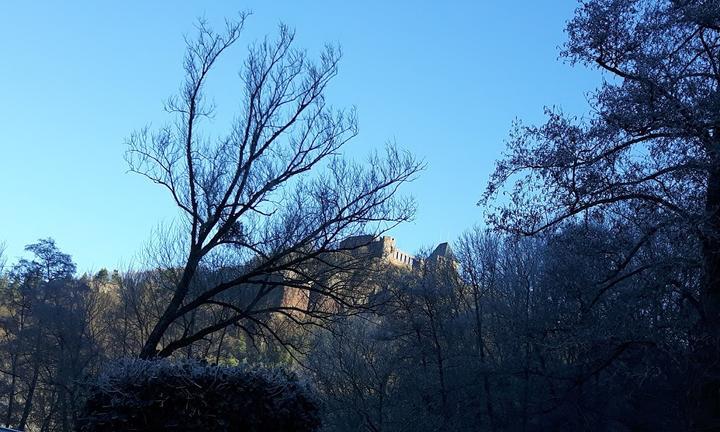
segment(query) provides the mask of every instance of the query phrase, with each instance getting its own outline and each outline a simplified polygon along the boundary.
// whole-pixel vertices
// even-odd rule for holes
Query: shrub
[[[248,432],[271,431],[316,431],[320,425],[318,404],[312,394],[294,375],[279,369],[260,370],[243,367],[210,366],[196,361],[171,362],[166,360],[125,360],[115,364],[98,377],[89,390],[89,396],[78,420],[77,432],[141,431],[237,431]]]

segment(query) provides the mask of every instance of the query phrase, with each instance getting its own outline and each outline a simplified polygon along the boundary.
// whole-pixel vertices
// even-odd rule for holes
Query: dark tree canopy
[[[70,255],[60,251],[51,237],[26,246],[25,250],[32,253],[35,258],[30,260],[24,259],[20,260],[14,271],[16,273],[32,274],[47,282],[60,279],[64,279],[73,276],[76,270],[76,266],[72,260]]]
[[[694,2],[592,1],[584,3],[568,26],[569,39],[562,54],[568,61],[597,67],[606,72],[604,84],[590,97],[595,116],[576,120],[556,111],[548,111],[548,122],[541,126],[517,126],[512,133],[507,157],[500,162],[485,197],[492,197],[507,180],[517,178],[522,186],[513,193],[514,202],[496,221],[501,225],[529,234],[596,207],[627,206],[654,209],[668,217],[679,218],[691,224],[710,223],[705,214],[704,200],[717,139],[717,76],[718,30],[711,22],[718,20],[716,7]],[[529,201],[542,193],[547,199]]]
[[[548,122],[539,126],[516,125],[511,135],[508,154],[498,164],[484,197],[484,202],[491,202],[506,190],[510,200],[501,202],[490,219],[497,227],[525,234],[533,234],[582,217],[635,228],[642,232],[638,246],[629,250],[629,256],[617,262],[622,274],[643,271],[632,266],[632,256],[653,238],[663,235],[690,245],[691,254],[676,257],[675,266],[700,270],[705,277],[693,295],[686,291],[690,301],[697,305],[698,327],[693,344],[699,369],[693,404],[698,413],[694,427],[720,425],[720,377],[717,366],[720,337],[720,97],[720,5],[714,1],[686,0],[663,1],[589,0],[583,2],[567,26],[568,40],[561,55],[570,62],[597,68],[603,72],[603,83],[590,99],[593,112],[589,117],[576,118],[548,109]]]

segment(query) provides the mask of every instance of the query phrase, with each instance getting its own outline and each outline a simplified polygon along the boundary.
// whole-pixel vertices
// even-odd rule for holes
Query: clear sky
[[[327,41],[342,45],[344,57],[328,96],[335,106],[357,106],[361,134],[347,147],[350,156],[361,157],[391,139],[427,161],[428,169],[403,191],[415,196],[419,206],[415,221],[393,231],[400,247],[410,252],[455,237],[483,219],[482,209],[476,206],[495,160],[500,156],[513,118],[540,122],[544,106],[559,105],[566,111],[582,113],[586,108],[586,93],[598,83],[598,74],[558,62],[559,47],[564,40],[564,27],[577,3],[573,0],[459,1],[171,1],[35,1],[11,0],[0,3],[0,241],[5,241],[10,260],[22,255],[23,246],[40,238],[54,237],[62,250],[72,255],[81,271],[128,266],[156,226],[178,214],[169,197],[159,187],[126,172],[124,139],[133,129],[165,121],[161,102],[176,91],[182,78],[183,34],[192,34],[194,18],[202,15],[214,23],[241,10],[253,10],[242,42],[226,56],[208,91],[218,104],[219,118],[233,115],[233,92],[240,89],[235,73],[244,60],[245,44],[275,32],[279,21],[296,28],[298,45],[316,53]]]

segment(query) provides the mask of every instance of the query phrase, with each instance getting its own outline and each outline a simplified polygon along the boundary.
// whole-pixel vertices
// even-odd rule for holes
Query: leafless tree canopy
[[[174,121],[158,130],[141,129],[128,138],[127,160],[132,170],[165,187],[184,214],[188,240],[182,273],[164,313],[151,333],[143,351],[144,358],[154,356],[163,337],[172,324],[198,308],[212,304],[218,306],[218,296],[243,284],[259,283],[271,274],[300,268],[312,258],[334,247],[342,237],[362,229],[377,233],[413,216],[413,202],[395,197],[398,187],[413,177],[421,167],[413,157],[390,145],[384,155],[374,155],[366,166],[343,160],[340,153],[344,145],[358,133],[354,111],[333,110],[325,100],[324,91],[337,73],[340,51],[332,46],[325,47],[317,62],[293,45],[295,33],[281,24],[277,37],[252,44],[240,72],[244,88],[241,109],[229,131],[216,137],[204,129],[204,120],[213,114],[214,107],[207,100],[204,90],[213,67],[222,55],[239,40],[247,15],[243,14],[237,21],[227,21],[224,31],[216,32],[203,21],[198,22],[196,39],[187,41],[187,51],[184,63],[185,79],[178,96],[170,98],[166,106]],[[190,288],[199,270],[219,254],[233,254],[236,263],[245,264],[245,271],[190,296]],[[246,317],[241,307],[215,325],[184,335],[181,341],[166,341],[163,355]]]

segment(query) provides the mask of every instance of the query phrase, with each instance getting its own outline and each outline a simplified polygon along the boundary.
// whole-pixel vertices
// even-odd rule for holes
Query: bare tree
[[[498,236],[476,227],[461,236],[458,241],[458,260],[460,264],[460,274],[464,283],[470,290],[471,307],[469,308],[473,316],[477,355],[483,379],[483,389],[485,400],[485,405],[490,431],[496,430],[494,414],[493,400],[488,369],[488,351],[485,340],[488,326],[486,322],[486,306],[487,300],[492,294],[497,282],[499,249],[499,240]],[[479,418],[477,423],[483,425],[483,418]]]
[[[6,250],[7,246],[5,242],[3,241],[4,242],[0,242],[0,275],[1,277],[4,273],[7,262]]]
[[[369,229],[377,234],[413,216],[413,201],[394,197],[400,185],[416,176],[422,165],[409,155],[389,145],[385,156],[373,155],[367,168],[340,158],[341,148],[358,133],[354,111],[333,111],[325,101],[324,91],[337,72],[340,51],[328,45],[315,63],[303,51],[293,48],[294,32],[281,24],[277,38],[252,45],[240,73],[244,86],[241,110],[227,133],[214,136],[202,131],[203,121],[213,114],[213,105],[207,102],[204,91],[209,75],[219,58],[239,39],[247,14],[234,21],[227,21],[223,32],[214,32],[205,21],[198,22],[196,40],[188,40],[184,67],[186,76],[178,96],[170,99],[165,107],[175,121],[151,133],[146,127],[129,137],[127,159],[131,170],[165,187],[184,216],[182,226],[187,244],[177,283],[163,311],[144,344],[140,357],[166,356],[228,326],[255,319],[259,311],[290,314],[290,310],[260,308],[263,299],[282,286],[313,289],[346,306],[353,306],[350,293],[339,294],[331,284],[321,283],[314,271],[343,236]],[[201,328],[188,328],[179,335],[167,339],[169,329],[198,310],[211,308],[227,310],[222,319]],[[200,272],[223,276],[210,285],[199,288],[194,285]],[[239,290],[254,293],[244,302],[230,302],[224,297]]]

